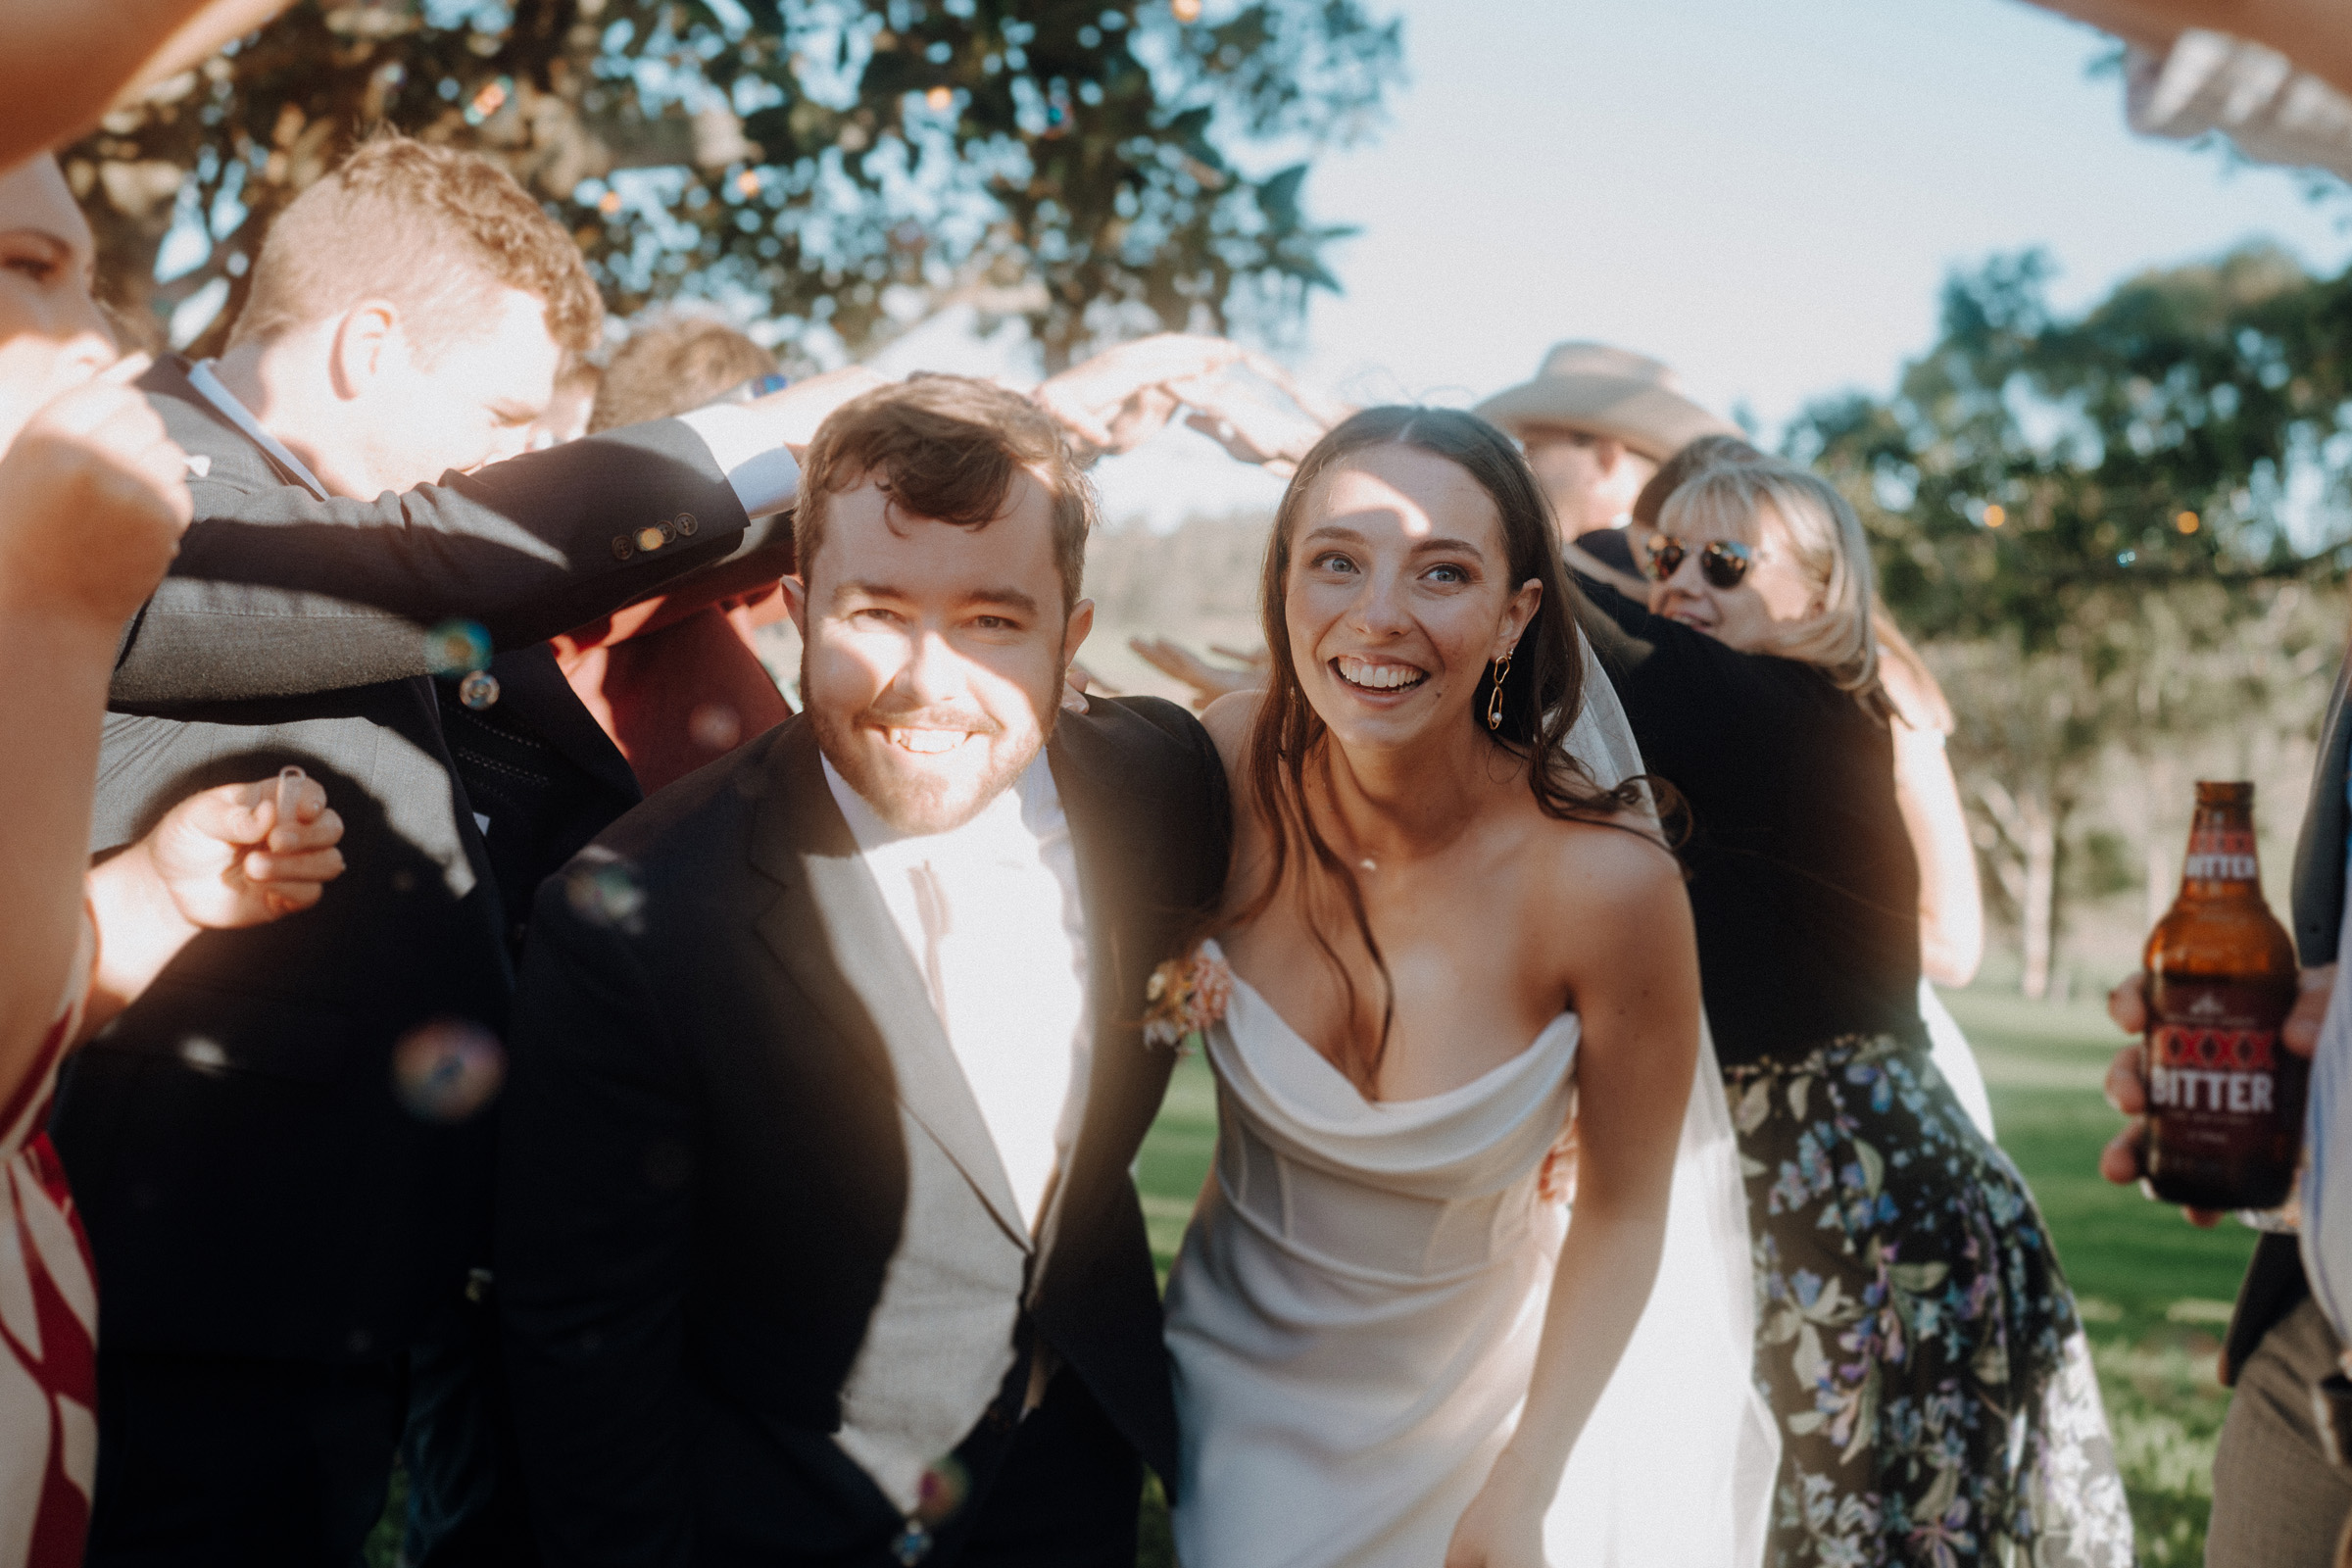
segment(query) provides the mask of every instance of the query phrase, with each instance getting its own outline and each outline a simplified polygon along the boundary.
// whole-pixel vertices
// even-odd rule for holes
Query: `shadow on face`
[[[1489,662],[1513,648],[1539,607],[1541,585],[1513,582],[1499,511],[1492,498],[1461,465],[1417,447],[1393,443],[1356,453],[1325,474],[1296,527],[1284,607],[1293,660],[1307,701],[1344,749],[1394,749],[1438,735],[1453,742],[1468,733],[1470,705]]]
[[[362,461],[364,493],[414,488],[453,471],[466,472],[525,451],[535,425],[553,401],[564,355],[548,328],[545,301],[527,292],[483,282],[484,301],[439,320],[405,319],[390,304],[366,302],[349,313],[338,330],[334,352],[352,401],[346,423]]]
[[[822,546],[786,588],[804,642],[802,696],[825,758],[885,821],[904,833],[936,834],[967,821],[1017,780],[1044,745],[1057,711],[1064,669],[1091,626],[1093,607],[1085,600],[1065,611],[1054,546],[1054,509],[1047,488],[1025,471],[1016,475],[1000,515],[979,526],[961,526],[910,514],[869,474],[848,490],[826,496]]]

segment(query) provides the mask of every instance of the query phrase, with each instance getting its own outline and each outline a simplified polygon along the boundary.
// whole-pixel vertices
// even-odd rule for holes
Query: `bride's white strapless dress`
[[[1572,1111],[1580,1019],[1563,1012],[1511,1059],[1459,1088],[1422,1100],[1370,1102],[1237,975],[1225,1019],[1205,1035],[1220,1101],[1215,1165],[1171,1275],[1167,1306],[1182,1446],[1174,1529],[1182,1568],[1438,1568],[1454,1526],[1512,1430],[1531,1376],[1568,1208],[1538,1194],[1542,1163]],[[1752,1316],[1740,1310],[1751,1281],[1727,1122],[1710,1048],[1698,1073],[1673,1198],[1685,1240],[1670,1243],[1650,1309],[1582,1438],[1545,1530],[1551,1564],[1723,1565],[1757,1562],[1777,1441],[1748,1374]]]
[[[1175,1532],[1184,1568],[1287,1568],[1325,1564],[1439,1564],[1451,1530],[1508,1434],[1532,1368],[1550,1263],[1566,1228],[1564,1207],[1538,1200],[1539,1168],[1571,1110],[1579,1018],[1564,1012],[1512,1059],[1454,1091],[1419,1101],[1370,1102],[1238,976],[1225,1020],[1206,1037],[1219,1087],[1220,1125],[1214,1175],[1170,1278],[1169,1323],[1183,1444]]]
[[[1205,1035],[1219,1089],[1219,1135],[1213,1168],[1171,1276],[1166,1308],[1182,1446],[1173,1525],[1181,1568],[1439,1568],[1454,1527],[1515,1425],[1532,1371],[1568,1209],[1539,1198],[1540,1166],[1572,1108],[1581,1020],[1564,1012],[1506,1063],[1443,1096],[1371,1103],[1237,975],[1225,1018]],[[1754,1378],[1755,1280],[1741,1172],[1717,1058],[1704,1023],[1678,1146],[1663,1252],[1648,1303],[1571,1457],[1544,1532],[1549,1568],[1754,1568],[1760,1561],[1781,1439]],[[1564,747],[1604,789],[1642,773],[1641,757],[1614,692],[1580,633],[1585,702]]]

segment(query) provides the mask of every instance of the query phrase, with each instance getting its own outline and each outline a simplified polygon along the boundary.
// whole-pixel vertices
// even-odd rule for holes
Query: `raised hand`
[[[1253,353],[1245,353],[1236,365],[1221,368],[1218,373],[1171,383],[1168,389],[1191,410],[1186,423],[1220,443],[1239,461],[1264,466],[1279,476],[1288,477],[1324,433],[1355,412],[1349,406],[1309,391],[1273,361]]]
[[[2142,1159],[2146,1134],[2147,1091],[2140,1045],[2120,1049],[2107,1071],[2103,1090],[2111,1106],[2128,1118],[2124,1127],[2100,1153],[2099,1168],[2103,1178],[2123,1186],[2139,1182],[2145,1175]],[[2336,964],[2301,969],[2296,1003],[2281,1027],[2281,1043],[2294,1054],[2308,1058],[2314,1054],[2336,974]],[[2144,971],[2130,974],[2111,991],[2106,1002],[2110,1017],[2124,1032],[2143,1036],[2148,1026]],[[2211,1227],[2223,1217],[2218,1211],[2184,1208],[2182,1214],[2199,1227]]]
[[[170,564],[192,514],[184,452],[167,436],[162,420],[130,383],[149,364],[144,355],[120,362],[97,379],[54,399],[33,416],[0,459],[0,608],[50,620],[71,621],[112,636],[150,595]]]
[[[1210,376],[1175,383],[1169,389],[1189,410],[1185,423],[1221,444],[1238,461],[1263,466],[1280,477],[1288,477],[1323,433],[1324,426],[1298,411],[1225,376]]]
[[[1237,662],[1239,667],[1213,665],[1172,640],[1137,637],[1129,639],[1129,647],[1147,663],[1193,689],[1192,706],[1200,711],[1217,699],[1234,692],[1259,689],[1264,685],[1270,661],[1262,650],[1250,654],[1212,644],[1211,652]]]
[[[842,405],[890,383],[887,378],[865,368],[854,366],[796,381],[783,389],[739,406],[760,420],[770,445],[786,446],[797,455],[809,444],[820,424]]]
[[[1187,334],[1162,333],[1114,347],[1046,381],[1031,394],[1033,400],[1059,423],[1081,455],[1098,456],[1131,450],[1162,429],[1179,406],[1168,385],[1200,377],[1241,359],[1244,351],[1224,339]]]

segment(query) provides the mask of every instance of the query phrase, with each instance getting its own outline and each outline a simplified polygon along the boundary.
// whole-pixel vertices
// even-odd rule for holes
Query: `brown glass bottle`
[[[2151,935],[2145,953],[2149,1024],[2141,1053],[2149,1100],[2145,1167],[2156,1196],[2167,1201],[2205,1209],[2268,1209],[2283,1203],[2291,1190],[2300,1149],[2309,1064],[2281,1047],[2278,1030],[2296,1000],[2296,958],[2290,938],[2262,898],[2252,813],[2254,787],[2251,783],[2200,781],[2179,898]]]

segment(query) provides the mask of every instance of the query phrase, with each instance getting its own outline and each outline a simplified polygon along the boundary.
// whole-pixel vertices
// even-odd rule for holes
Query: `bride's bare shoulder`
[[[1229,782],[1238,782],[1250,730],[1264,699],[1263,691],[1231,692],[1213,701],[1200,714],[1200,721],[1209,734],[1223,762]]]
[[[1665,907],[1687,905],[1682,865],[1651,824],[1628,814],[1609,821],[1544,818],[1540,837],[1543,850],[1533,858],[1544,868],[1533,885],[1537,899],[1554,915],[1582,922],[1643,918]]]

